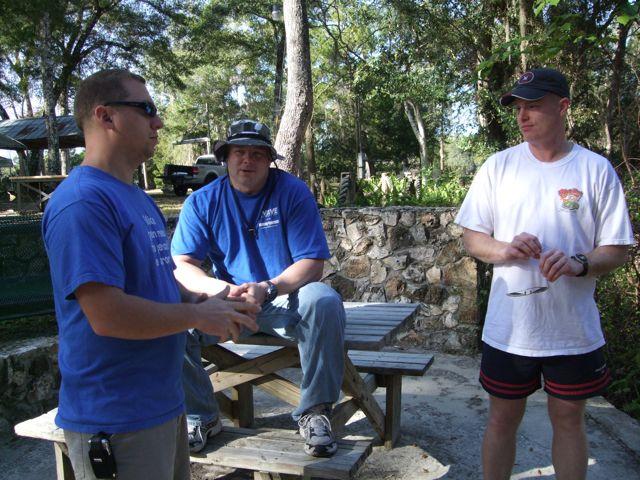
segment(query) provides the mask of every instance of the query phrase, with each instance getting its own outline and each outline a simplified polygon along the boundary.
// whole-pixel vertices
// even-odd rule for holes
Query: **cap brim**
[[[538,100],[542,98],[550,92],[523,86],[518,86],[512,91],[504,95],[500,99],[500,104],[503,106],[508,106],[517,98],[529,101],[533,101]]]
[[[226,148],[230,145],[253,146],[260,147],[264,147],[270,150],[271,153],[274,160],[283,159],[285,158],[278,154],[274,147],[268,143],[259,139],[251,138],[239,138],[237,139],[231,139],[233,140],[219,142],[214,148],[214,153],[217,155],[224,154]]]

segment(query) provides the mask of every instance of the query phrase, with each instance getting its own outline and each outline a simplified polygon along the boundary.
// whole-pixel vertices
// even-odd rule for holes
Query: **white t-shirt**
[[[601,245],[632,245],[634,240],[623,191],[617,175],[608,160],[576,144],[567,156],[553,163],[536,160],[526,142],[491,156],[480,168],[454,222],[466,228],[491,235],[497,240],[509,242],[519,233],[526,232],[538,236],[545,250],[556,248],[570,255],[589,252]],[[549,356],[587,353],[605,345],[599,314],[594,300],[595,278],[560,276],[545,292],[519,297],[506,296],[509,264],[494,266],[492,283],[483,333],[483,341],[494,348],[523,356]]]

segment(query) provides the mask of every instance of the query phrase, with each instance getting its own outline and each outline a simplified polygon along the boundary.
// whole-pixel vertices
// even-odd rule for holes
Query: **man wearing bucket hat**
[[[596,278],[624,264],[628,248],[634,241],[623,191],[619,179],[608,160],[566,139],[565,119],[570,102],[568,82],[558,70],[542,68],[525,72],[510,92],[500,97],[501,106],[513,105],[524,142],[490,157],[479,170],[455,221],[464,228],[463,240],[469,253],[480,260],[494,265],[492,283],[483,332],[483,352],[479,382],[490,396],[490,411],[482,447],[484,479],[509,479],[515,458],[517,430],[525,411],[526,399],[544,384],[553,431],[552,460],[557,479],[585,479],[587,467],[587,445],[584,422],[585,399],[601,394],[611,380],[603,355],[604,340],[594,296]],[[519,270],[522,276],[528,275],[527,268],[538,271],[548,282],[547,289],[530,289],[519,296],[513,296],[511,283],[519,279],[508,273],[517,265],[529,265]]]
[[[332,405],[338,399],[342,382],[345,315],[341,299],[334,290],[320,282],[324,261],[330,256],[316,202],[305,184],[294,176],[269,166],[279,157],[272,144],[268,126],[252,120],[237,120],[230,125],[227,140],[216,143],[214,151],[219,160],[227,162],[228,174],[192,194],[184,204],[172,242],[172,254],[177,266],[176,277],[193,290],[211,295],[228,286],[231,296],[243,298],[262,306],[257,322],[261,332],[286,338],[298,342],[302,372],[301,401],[291,416],[298,421],[307,454],[315,456],[331,456],[338,448],[328,420]],[[208,437],[219,431],[219,412],[208,376],[200,362],[200,345],[215,343],[218,339],[193,331],[188,340],[183,379],[190,430],[190,446],[193,452],[202,449]],[[207,258],[211,261],[213,277],[209,277],[201,267]]]

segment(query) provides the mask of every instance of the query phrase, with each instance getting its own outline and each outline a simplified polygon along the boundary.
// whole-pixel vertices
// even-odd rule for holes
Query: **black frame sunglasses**
[[[110,101],[103,104],[106,106],[128,106],[136,108],[143,110],[145,115],[151,118],[155,117],[157,114],[157,107],[152,103],[144,101]]]

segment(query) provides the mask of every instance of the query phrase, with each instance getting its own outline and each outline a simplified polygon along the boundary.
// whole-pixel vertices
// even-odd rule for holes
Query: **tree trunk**
[[[526,50],[528,45],[528,41],[525,38],[528,32],[527,30],[530,14],[532,11],[532,5],[531,0],[519,0],[519,28],[521,40],[520,41],[520,66],[523,72],[527,71],[527,62],[528,60]]]
[[[426,170],[430,163],[428,157],[426,135],[425,129],[419,106],[410,99],[404,101],[404,111],[411,126],[414,134],[419,144],[420,166],[422,171]]]
[[[274,27],[276,44],[277,44],[276,56],[274,94],[273,130],[278,133],[282,110],[283,77],[284,69],[284,61],[286,45],[286,36],[285,31],[280,28],[277,22]]]
[[[70,152],[68,148],[65,148],[60,150],[60,171],[61,175],[66,175],[70,159]],[[62,109],[62,115],[69,115],[70,112],[69,107],[69,86],[65,85],[61,96],[60,105]]]
[[[60,157],[58,133],[55,108],[57,102],[54,96],[53,91],[54,74],[53,59],[49,48],[52,43],[50,16],[48,12],[44,12],[41,27],[41,67],[43,90],[45,105],[45,120],[47,125],[48,141],[48,164],[44,169],[45,173],[54,173],[58,171],[60,167]]]
[[[362,128],[362,115],[361,111],[362,109],[360,99],[357,95],[354,102],[355,118],[355,128],[357,152],[356,161],[356,178],[361,179],[365,178],[365,167],[364,165],[366,156],[364,146],[364,142]]]
[[[314,133],[313,116],[310,120],[305,133],[305,142],[306,158],[308,177],[308,185],[314,197],[318,201],[318,191],[319,187],[318,185],[316,168],[314,144]]]
[[[614,55],[609,90],[609,94],[606,105],[606,116],[604,130],[606,146],[605,147],[606,157],[611,158],[613,147],[613,141],[616,119],[620,118],[621,113],[618,108],[620,81],[625,64],[624,60],[626,53],[626,47],[628,35],[632,22],[629,22],[625,25],[620,24],[616,50]]]
[[[146,162],[143,162],[142,164],[138,166],[138,185],[141,189],[146,190],[148,190],[148,180],[146,168]]]
[[[444,132],[441,132],[441,134],[439,140],[439,166],[440,172],[444,171],[445,167],[445,139]]]
[[[283,5],[286,41],[286,52],[288,69],[286,102],[283,117],[276,137],[275,148],[284,158],[280,165],[283,169],[297,176],[303,138],[312,113],[313,101],[309,39],[309,31],[306,0],[285,0]]]

